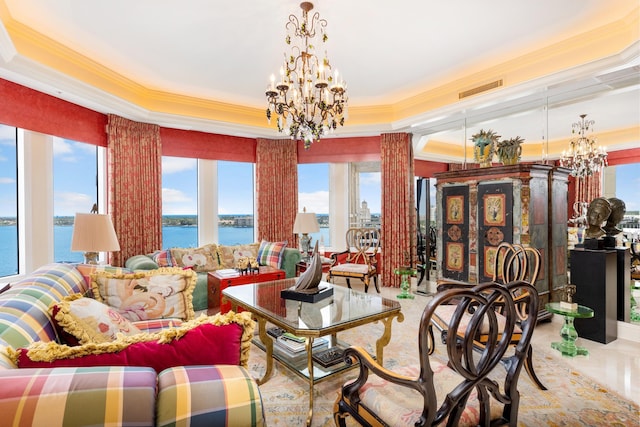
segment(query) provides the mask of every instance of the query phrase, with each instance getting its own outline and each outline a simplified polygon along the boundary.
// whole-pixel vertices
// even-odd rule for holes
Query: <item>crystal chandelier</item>
[[[333,71],[326,54],[321,61],[313,52],[316,46],[327,41],[325,29],[327,23],[316,11],[310,18],[309,13],[313,8],[313,3],[303,1],[300,5],[302,12],[302,20],[292,14],[286,24],[287,34],[285,41],[291,47],[288,57],[286,51],[284,63],[280,70],[280,78],[277,83],[273,74],[266,92],[268,103],[266,114],[270,124],[272,113],[276,114],[278,131],[290,135],[292,139],[302,139],[307,150],[313,142],[329,131],[336,129],[338,125],[343,126],[347,111],[347,100],[346,87],[337,70]]]
[[[596,140],[585,136],[585,132],[589,130],[595,122],[592,120],[585,120],[586,114],[580,115],[581,121],[572,124],[572,134],[578,133],[579,137],[570,141],[570,147],[568,151],[564,150],[560,159],[561,166],[571,169],[571,175],[580,178],[590,176],[599,171],[605,166],[607,166],[607,154],[604,148],[600,146],[596,146]]]

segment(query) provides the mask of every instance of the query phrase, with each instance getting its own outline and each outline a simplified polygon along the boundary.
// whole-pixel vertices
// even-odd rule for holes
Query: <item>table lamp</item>
[[[111,219],[110,215],[105,214],[91,213],[87,214],[83,213],[76,213],[75,218],[71,246],[71,251],[84,251],[85,263],[90,264],[97,264],[98,256],[99,252],[104,252],[119,251],[120,247]]]
[[[302,260],[306,262],[309,260],[309,256],[311,239],[308,235],[310,233],[319,232],[319,227],[315,213],[310,213],[306,212],[306,206],[302,212],[297,213],[293,228],[293,233],[300,235],[300,240],[303,253]]]

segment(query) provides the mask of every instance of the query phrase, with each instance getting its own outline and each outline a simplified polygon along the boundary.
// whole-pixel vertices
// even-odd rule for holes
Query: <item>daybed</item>
[[[107,306],[93,298],[82,297],[90,292],[87,280],[107,283],[115,277],[126,277],[130,283],[133,276],[123,269],[66,264],[50,264],[40,268],[22,280],[12,284],[0,294],[0,412],[2,425],[27,426],[86,426],[117,425],[121,426],[208,425],[259,426],[265,424],[259,388],[246,369],[253,330],[253,321],[245,313],[221,315],[180,320],[155,319],[137,323],[143,331],[158,327],[169,326],[155,332],[136,332],[131,325],[136,323],[122,320],[108,307],[107,318],[99,317],[93,305]],[[93,338],[69,327],[77,308],[86,303],[98,324],[76,322],[78,327],[98,334]],[[193,271],[185,271],[184,276],[192,283],[176,298],[183,303],[188,303],[195,279]],[[77,333],[78,345],[61,345],[60,341],[74,338],[70,332]],[[188,311],[173,307],[171,311],[179,315]],[[49,307],[57,307],[53,318]],[[166,296],[167,303],[176,295]],[[155,278],[165,280],[168,276],[159,276]],[[174,277],[183,277],[179,272]]]

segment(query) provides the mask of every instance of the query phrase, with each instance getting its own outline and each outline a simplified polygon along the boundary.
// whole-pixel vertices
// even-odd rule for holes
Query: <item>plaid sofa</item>
[[[264,417],[260,393],[256,383],[244,367],[232,365],[180,366],[167,369],[157,374],[154,369],[146,367],[123,366],[35,368],[18,369],[9,357],[7,348],[27,347],[31,342],[59,340],[47,307],[72,293],[86,293],[88,286],[86,280],[74,264],[55,264],[43,266],[21,281],[14,283],[0,295],[0,424],[18,426],[170,426],[180,425],[201,426],[264,426]]]

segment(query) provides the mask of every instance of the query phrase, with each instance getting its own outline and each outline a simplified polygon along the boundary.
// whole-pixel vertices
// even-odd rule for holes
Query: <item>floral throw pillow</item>
[[[209,244],[198,248],[174,248],[170,250],[171,255],[175,261],[174,265],[181,267],[189,267],[196,271],[214,271],[219,269],[220,265],[218,261],[217,249],[217,245],[213,244]]]
[[[92,276],[92,288],[95,299],[102,302],[115,309],[126,318],[131,321],[149,320],[163,318],[177,318],[183,320],[190,320],[194,318],[192,295],[197,279],[197,275],[193,270],[175,267],[171,268],[161,268],[154,270],[137,272],[129,274],[120,274],[97,273]]]
[[[64,298],[59,302],[54,304],[49,308],[62,340],[69,345],[110,342],[115,340],[119,333],[128,336],[137,334],[142,332],[132,324],[116,310],[94,299],[84,297],[80,294],[75,294]]]
[[[270,242],[263,240],[258,251],[258,255],[257,259],[259,264],[265,266],[269,266],[280,269],[281,264],[285,249],[287,245],[287,241],[277,242]]]

